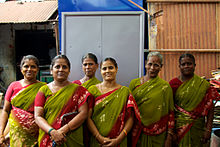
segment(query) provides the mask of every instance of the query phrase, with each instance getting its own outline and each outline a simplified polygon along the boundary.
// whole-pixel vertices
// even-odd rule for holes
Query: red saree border
[[[70,98],[64,106],[60,112],[60,113],[57,117],[52,124],[52,126],[56,129],[60,128],[61,126],[61,120],[60,118],[59,121],[57,121],[59,116],[61,118],[61,116],[62,116],[67,112],[71,112],[73,111],[69,110],[71,108],[66,106],[71,105],[73,104],[71,104],[73,99],[75,98],[73,97],[79,97],[79,93],[83,91],[83,90],[84,89],[85,91],[85,93],[78,99],[82,98],[80,99],[85,99],[79,104],[78,105],[78,109],[86,102],[88,97],[91,95],[84,87],[80,86],[78,86],[76,90],[73,93]],[[79,88],[83,88],[80,90],[82,90],[82,91],[79,91]],[[85,96],[84,97],[84,98],[81,97]]]
[[[21,88],[19,92],[17,92],[13,97],[12,95],[11,101],[19,94],[25,90],[25,89],[31,85],[36,84],[34,83],[27,85],[23,87],[22,86],[22,90]]]
[[[11,112],[12,118],[19,123],[19,124],[18,128],[20,125],[22,129],[30,135],[36,138],[36,140],[38,136],[38,132],[39,128],[37,124],[35,123],[34,114],[31,113],[22,109],[12,106],[13,110]]]
[[[158,135],[162,133],[168,129],[166,128],[173,128],[174,126],[174,113],[172,110],[170,113],[162,117],[161,118],[160,120],[148,126],[143,126],[142,124],[143,129],[142,127],[142,130],[146,135],[152,135],[150,136]]]
[[[83,87],[79,85],[76,86],[78,86],[72,94],[67,102],[63,107],[60,112],[56,117],[51,125],[53,128],[57,130],[57,129],[61,128],[62,125],[61,118],[64,114],[75,111],[75,109],[73,109],[73,101],[74,97],[80,97],[77,99],[83,99],[83,100],[77,103],[77,109],[78,109],[86,102],[87,102],[88,97],[91,95],[86,88]],[[40,142],[40,147],[46,147],[44,146],[51,147],[52,147],[52,141],[48,133],[45,133]],[[55,94],[55,93],[53,94],[48,96],[47,99],[48,100],[51,96]],[[69,106],[67,105],[71,105],[71,107]],[[83,94],[80,93],[84,92],[83,93]],[[72,84],[74,84],[73,82]]]
[[[136,118],[139,122],[140,123],[141,123],[140,114],[137,104],[135,101],[134,97],[130,94],[129,97],[127,104],[127,108],[133,108],[135,113]]]
[[[170,113],[162,117],[161,118],[160,120],[154,123],[149,125],[150,126],[144,126],[141,122],[141,124],[136,122],[133,128],[132,135],[132,147],[135,147],[141,134],[141,132],[142,132],[147,135],[151,136],[155,136],[160,134],[164,132],[169,128],[174,128],[175,121],[174,120],[174,111],[171,111]]]
[[[184,126],[179,129],[176,129],[177,135],[178,135],[177,142],[179,143],[181,140],[185,135],[191,128],[193,126],[194,122],[191,123]]]
[[[220,100],[220,96],[217,91],[214,87],[209,87],[205,96],[203,99],[197,106],[194,110],[190,112],[185,110],[179,106],[177,105],[175,105],[176,109],[181,112],[184,113],[189,116],[193,119],[192,123],[189,123],[182,127],[178,128],[177,127],[178,141],[179,143],[181,140],[185,135],[191,128],[193,125],[195,120],[203,116],[205,116],[207,115],[209,110],[213,107],[218,100]],[[213,100],[216,100],[215,104],[214,102],[213,104]]]
[[[80,80],[74,80],[76,81],[72,81],[72,83],[77,84],[81,86],[82,84]]]
[[[181,112],[186,114],[192,118],[192,119],[196,119],[200,117],[205,116],[207,115],[209,110],[214,106],[217,101],[220,100],[220,96],[217,91],[214,87],[209,87],[209,89],[208,89],[206,94],[202,101],[198,104],[194,110],[190,112],[185,110],[176,104],[175,105],[176,109]],[[216,102],[214,103],[213,104],[214,99]]]
[[[140,113],[138,109],[137,105],[133,96],[131,95],[133,94],[129,94],[128,97],[126,105],[124,105],[124,106],[121,113],[122,115],[117,120],[114,126],[113,125],[114,130],[113,128],[108,135],[108,137],[113,138],[117,137],[123,130],[125,125],[125,123],[130,116],[132,115],[132,111],[134,111],[135,115],[134,113],[134,122],[139,122],[137,123],[141,124],[140,115]],[[132,129],[129,131],[132,132]]]
[[[87,89],[82,86],[80,86],[78,87],[76,92],[79,93],[83,92],[84,91],[85,92],[80,98],[81,101],[83,98],[83,101],[79,103],[81,104],[78,104],[78,108],[79,108],[86,102],[87,102],[88,97],[91,95],[88,91]],[[81,91],[78,91],[79,90]],[[74,95],[74,94],[73,93],[73,95]]]
[[[120,88],[117,88],[113,90],[99,96],[95,99],[95,105],[99,104],[101,101],[99,100],[101,100],[107,96],[111,94]]]

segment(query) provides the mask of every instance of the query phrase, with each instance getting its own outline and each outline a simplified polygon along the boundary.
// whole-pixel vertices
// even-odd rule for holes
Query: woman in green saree
[[[74,81],[73,82],[86,88],[87,89],[91,86],[102,82],[95,77],[96,70],[98,69],[98,60],[96,56],[92,53],[89,53],[82,57],[82,68],[85,75],[82,79]],[[86,124],[84,122],[83,127],[83,132],[84,138],[83,136],[85,146],[89,146],[89,139],[90,133],[88,129]],[[87,102],[90,103],[90,100],[92,99],[87,99]]]
[[[158,52],[150,52],[147,58],[146,65],[145,64],[146,70],[146,75],[140,78],[134,79],[130,83],[129,87],[137,103],[141,118],[141,123],[137,122],[135,123],[134,128],[132,134],[132,146],[143,147],[156,147],[171,146],[172,141],[172,137],[174,125],[174,113],[173,108],[174,110],[172,90],[168,82],[165,81],[158,77],[158,73],[159,73],[162,67],[162,59],[163,61],[162,55]]]
[[[131,130],[133,123],[134,117],[140,120],[139,113],[138,109],[133,97],[130,92],[130,91],[127,87],[119,85],[116,81],[116,76],[118,68],[116,61],[112,58],[106,58],[101,64],[100,69],[101,67],[101,74],[103,78],[103,82],[99,84],[91,86],[88,91],[94,96],[94,103],[89,105],[89,115],[87,120],[87,124],[90,131],[93,136],[91,137],[90,144],[91,147],[104,146],[120,146],[127,147],[127,133]]]
[[[83,146],[83,135],[82,124],[87,117],[88,109],[87,103],[86,101],[88,96],[90,95],[87,90],[83,87],[68,81],[68,76],[70,72],[70,63],[68,59],[65,55],[58,55],[52,60],[51,67],[51,72],[53,76],[54,80],[50,83],[42,87],[39,91],[36,97],[35,102],[35,118],[36,122],[40,128],[38,140],[38,145],[41,147],[51,147],[54,145],[66,147],[74,146],[75,147],[79,147]]]
[[[5,100],[4,107],[2,112],[0,128],[0,135],[1,133],[0,141],[0,145],[2,145],[5,139],[3,133],[6,127],[7,121],[9,121],[10,131],[10,147],[31,147],[36,145],[37,143],[38,131],[38,127],[35,122],[34,117],[34,100],[37,93],[40,87],[46,84],[35,79],[39,70],[39,61],[35,56],[31,55],[23,56],[20,66],[21,71],[24,77],[23,79],[18,81],[12,82],[9,86],[5,96]]]
[[[213,107],[213,100],[218,100],[219,96],[216,90],[212,87],[210,85],[206,80],[201,78],[194,73],[196,64],[195,63],[195,57],[191,54],[182,54],[179,59],[179,67],[181,72],[180,76],[171,80],[170,84],[173,90],[174,97],[175,111],[175,132],[177,137],[176,142],[180,147],[199,147],[206,146],[207,142],[209,145],[209,141],[211,136],[213,116],[214,112]]]
[[[97,57],[93,54],[91,53],[90,53],[86,54],[86,55],[82,57],[82,67],[83,71],[85,74],[85,75],[82,79],[74,81],[72,82],[80,85],[81,85],[87,89],[91,86],[102,82],[98,80],[95,76],[96,71],[98,68],[98,61]]]

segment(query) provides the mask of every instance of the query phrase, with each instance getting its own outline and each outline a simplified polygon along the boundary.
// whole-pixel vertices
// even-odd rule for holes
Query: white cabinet
[[[111,57],[115,58],[119,66],[119,71],[117,76],[117,80],[120,84],[128,86],[131,79],[137,78],[143,74],[144,64],[143,54],[144,50],[144,13],[140,11],[122,11],[120,12],[117,11],[113,12],[62,12],[62,24],[61,47],[62,53],[67,55],[72,63],[71,70],[70,80],[76,80],[82,78],[83,74],[81,67],[81,57],[87,53],[91,52],[97,55],[99,62],[106,57]],[[99,69],[97,72],[97,77],[101,80]]]

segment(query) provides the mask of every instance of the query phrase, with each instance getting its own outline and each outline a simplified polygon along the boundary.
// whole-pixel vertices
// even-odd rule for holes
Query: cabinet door
[[[138,77],[140,71],[140,62],[141,58],[140,53],[140,48],[142,48],[140,42],[142,38],[140,30],[140,15],[106,15],[102,17],[102,56],[104,57],[111,56],[116,59],[117,62],[119,66],[118,70],[117,79],[118,83],[128,86],[130,82],[130,80]]]
[[[117,75],[117,79],[118,83],[127,86],[129,85],[131,79],[139,77],[143,74],[143,54],[144,48],[143,42],[144,38],[143,29],[144,28],[143,13],[138,11],[136,12],[92,12],[75,12],[63,14],[62,27],[62,32],[63,32],[61,40],[62,44],[62,53],[66,54],[70,59],[72,66],[70,80],[76,80],[82,78],[83,74],[81,66],[81,57],[85,54],[89,52],[95,53],[100,61],[109,56],[115,58],[119,66],[119,70]],[[102,79],[99,70],[97,70],[97,76],[100,80]]]
[[[65,20],[65,25],[62,32],[66,33],[62,36],[62,53],[67,55],[71,63],[71,73],[69,77],[70,80],[77,80],[83,77],[82,65],[81,60],[82,56],[89,52],[91,52],[97,55],[100,60],[99,54],[100,56],[101,52],[101,22],[101,17],[99,16],[84,16],[72,15],[68,15]],[[98,70],[97,73],[99,72]]]

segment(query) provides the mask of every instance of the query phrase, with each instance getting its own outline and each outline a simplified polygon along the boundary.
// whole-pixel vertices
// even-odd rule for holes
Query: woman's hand
[[[5,139],[4,135],[1,135],[0,138],[0,145],[2,145],[4,143]]]
[[[174,133],[172,136],[172,142],[174,143],[172,143],[175,147],[178,143],[178,139],[177,134]]]
[[[96,136],[96,138],[101,145],[105,144],[105,143],[110,141],[110,139],[106,137],[104,137],[99,134],[100,135]]]
[[[211,136],[211,131],[207,130],[206,130],[204,134],[203,138],[201,138],[201,142],[204,144],[205,144],[210,140]]]
[[[102,146],[105,147],[113,147],[118,145],[119,143],[117,139],[118,138],[113,138],[115,139],[109,139],[109,140],[104,142]]]
[[[171,147],[172,145],[172,135],[168,133],[167,137],[165,141],[165,147]]]
[[[96,138],[101,145],[105,144],[104,143],[109,141],[110,139],[106,137],[104,137],[100,135],[99,134]]]
[[[57,130],[53,129],[55,130],[53,130],[50,132],[51,138],[51,140],[55,141],[57,145],[61,145],[66,141],[65,136],[61,131]]]

